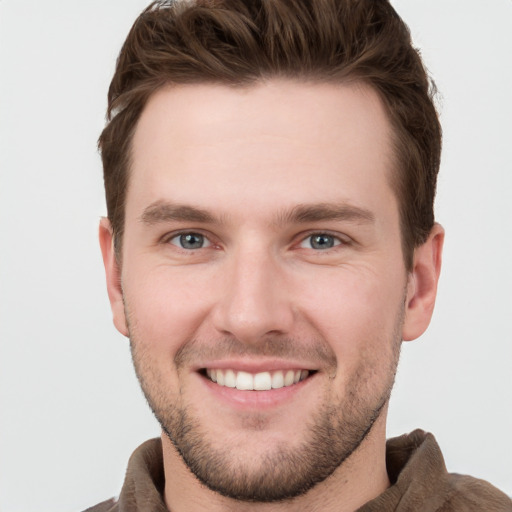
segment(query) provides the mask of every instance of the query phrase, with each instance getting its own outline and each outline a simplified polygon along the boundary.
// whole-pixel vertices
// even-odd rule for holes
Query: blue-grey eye
[[[301,243],[301,247],[307,248],[311,248],[317,250],[326,250],[338,245],[342,242],[335,236],[323,233],[318,233],[320,234],[315,234],[308,237]]]
[[[185,233],[175,236],[169,242],[180,247],[184,249],[190,250],[199,249],[206,247],[210,245],[210,243],[202,234],[190,232],[191,233]]]

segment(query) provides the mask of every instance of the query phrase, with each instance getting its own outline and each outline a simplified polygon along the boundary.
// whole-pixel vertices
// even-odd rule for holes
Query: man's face
[[[269,501],[301,494],[333,472],[358,447],[385,408],[396,370],[405,312],[407,276],[402,255],[397,200],[389,184],[393,166],[389,124],[377,95],[367,87],[276,81],[247,88],[201,85],[164,88],[151,98],[136,128],[133,143],[133,161],[127,198],[121,274],[124,309],[114,305],[116,326],[130,336],[135,367],[147,398],[164,430],[191,470],[209,487],[233,498]]]

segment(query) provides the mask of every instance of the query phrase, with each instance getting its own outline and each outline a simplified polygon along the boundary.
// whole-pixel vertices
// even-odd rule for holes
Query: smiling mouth
[[[306,379],[316,372],[309,370],[282,370],[261,372],[253,374],[248,372],[229,369],[212,369],[208,368],[201,371],[204,376],[218,385],[245,391],[263,391],[293,386]]]

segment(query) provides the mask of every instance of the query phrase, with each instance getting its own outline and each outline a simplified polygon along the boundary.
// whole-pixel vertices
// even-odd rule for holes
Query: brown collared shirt
[[[391,486],[382,494],[359,508],[357,512],[512,512],[512,500],[506,495],[487,482],[468,476],[448,473],[439,447],[433,435],[416,429],[413,433],[388,440],[386,452],[386,463]],[[163,499],[163,492],[165,483],[161,439],[152,439],[141,445],[133,454],[129,462],[124,484],[118,500],[109,500],[90,508],[86,512],[168,512]]]

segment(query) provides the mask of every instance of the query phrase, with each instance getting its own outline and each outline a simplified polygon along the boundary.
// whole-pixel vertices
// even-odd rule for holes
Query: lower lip
[[[258,409],[259,410],[271,408],[286,404],[295,398],[304,388],[308,387],[315,378],[315,373],[296,384],[281,388],[262,391],[244,391],[233,388],[218,385],[206,377],[200,375],[200,377],[209,391],[219,399],[234,407],[247,410],[252,409]]]

